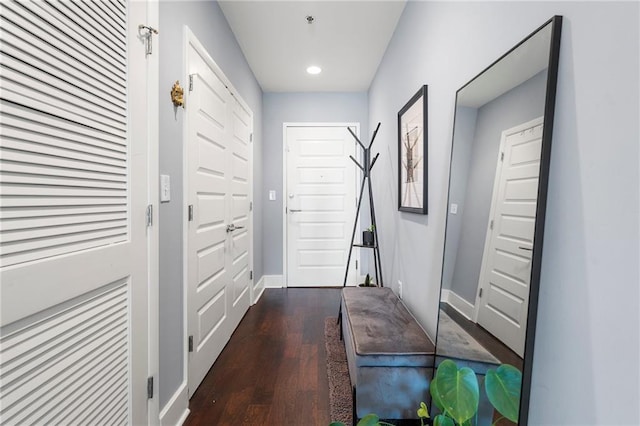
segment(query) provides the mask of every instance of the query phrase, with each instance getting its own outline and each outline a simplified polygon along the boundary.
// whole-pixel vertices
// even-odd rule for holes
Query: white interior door
[[[356,209],[356,166],[349,158],[350,154],[355,157],[355,140],[348,131],[347,124],[337,125],[298,126],[292,125],[286,127],[286,185],[285,198],[287,246],[286,271],[287,286],[300,287],[339,286],[343,284]],[[354,249],[349,270],[348,285],[354,285],[356,274],[355,261],[357,254]],[[352,125],[352,129],[357,136],[357,127]]]
[[[1,33],[0,155],[0,304],[0,424],[147,424],[148,318],[147,243],[145,213],[148,202],[148,150],[146,62],[145,46],[137,25],[146,22],[147,2],[4,2],[0,5]]]
[[[250,183],[249,179],[252,119],[252,113],[231,95],[222,73],[190,32],[187,56],[188,72],[192,79],[192,89],[188,95],[186,106],[187,112],[187,200],[189,215],[187,235],[187,309],[189,342],[188,383],[189,397],[193,394],[222,350],[250,305],[249,265],[250,215],[249,207]]]
[[[538,181],[540,162],[543,122],[540,118],[503,132],[500,153],[494,186],[493,197],[480,281],[478,323],[516,352],[523,357],[528,309],[532,252],[535,227]]]

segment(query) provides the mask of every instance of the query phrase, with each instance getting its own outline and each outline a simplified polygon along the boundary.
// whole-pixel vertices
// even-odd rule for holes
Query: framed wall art
[[[423,85],[398,113],[398,210],[408,212],[426,215],[427,211],[427,97],[427,85]]]

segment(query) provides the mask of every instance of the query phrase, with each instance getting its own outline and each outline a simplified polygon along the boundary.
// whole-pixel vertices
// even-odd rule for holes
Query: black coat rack
[[[362,182],[357,207],[356,215],[354,222],[351,240],[343,285],[346,288],[351,257],[354,247],[369,248],[373,249],[376,283],[383,288],[383,282],[381,264],[379,249],[378,230],[375,215],[375,211],[371,180],[371,170],[379,157],[379,153],[371,160],[371,148],[381,124],[382,123],[378,123],[368,147],[364,145],[349,127],[348,130],[363,150],[362,160],[364,164],[360,164],[354,157],[350,155],[351,160],[362,170],[363,174]],[[370,208],[371,224],[373,225],[374,239],[373,245],[354,244],[358,219],[362,203],[365,186],[365,183],[368,188],[368,196]],[[338,324],[341,320],[341,305],[338,317]]]
[[[374,252],[374,262],[376,282],[381,287],[383,287],[382,273],[379,250],[379,246],[374,204],[371,180],[371,171],[379,156],[379,152],[371,161],[371,148],[381,124],[382,123],[378,123],[368,147],[365,147],[352,130],[349,127],[348,130],[363,150],[363,164],[360,164],[354,157],[350,155],[351,160],[362,170],[363,174],[362,182],[352,234],[351,241],[347,263],[343,285],[344,288],[347,283],[348,274],[353,247],[357,247],[372,248]],[[373,225],[374,241],[374,245],[354,244],[358,219],[362,203],[365,186],[367,183],[370,208],[371,224]]]

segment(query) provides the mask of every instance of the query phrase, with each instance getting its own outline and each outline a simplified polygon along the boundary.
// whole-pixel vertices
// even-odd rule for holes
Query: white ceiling
[[[263,90],[268,92],[367,91],[406,4],[406,0],[374,1],[363,0],[313,1],[302,0],[282,1],[259,1],[221,0],[219,4],[251,68]],[[322,72],[318,75],[309,75],[305,69],[311,65],[321,66]],[[314,17],[313,24],[308,24],[306,18],[309,14]]]

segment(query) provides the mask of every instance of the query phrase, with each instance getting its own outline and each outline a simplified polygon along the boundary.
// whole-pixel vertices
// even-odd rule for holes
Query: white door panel
[[[355,175],[355,166],[348,157],[355,154],[355,142],[347,129],[347,125],[290,126],[286,127],[287,161],[286,201],[287,213],[287,286],[339,286],[343,284],[349,249],[350,235],[355,217],[356,190]],[[351,266],[347,284],[355,283],[355,267]],[[355,255],[352,260],[355,264]]]
[[[524,352],[531,268],[531,257],[534,237],[541,141],[543,125],[541,118],[503,132],[500,151],[501,155],[496,172],[491,210],[479,286],[482,294],[478,299],[478,323],[485,328],[522,357]]]
[[[149,251],[145,212],[149,199],[148,184],[149,152],[147,59],[137,24],[147,22],[147,2],[103,4],[56,2],[3,2],[0,6],[2,24],[0,65],[3,91],[0,95],[0,222],[0,366],[0,424],[144,424],[148,422],[146,390],[148,367],[148,271]]]
[[[249,306],[250,300],[250,252],[250,183],[252,114],[244,109],[229,91],[220,72],[194,37],[190,34],[191,41],[188,48],[187,66],[193,81],[193,90],[189,92],[187,100],[187,161],[186,180],[187,204],[193,206],[193,218],[187,227],[187,304],[188,332],[193,340],[193,351],[189,355],[188,394],[193,394],[224,347]]]
[[[252,117],[239,103],[236,99],[232,98],[230,104],[231,113],[232,135],[230,140],[232,156],[229,193],[230,206],[229,215],[229,221],[237,230],[230,232],[230,253],[229,258],[233,291],[231,317],[234,330],[251,303],[249,271],[250,267],[250,205],[250,171],[252,166],[250,160],[252,121]]]

